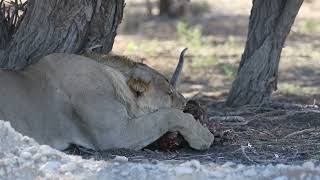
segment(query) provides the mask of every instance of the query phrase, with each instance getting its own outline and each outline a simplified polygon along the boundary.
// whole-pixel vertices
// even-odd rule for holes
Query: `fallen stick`
[[[310,129],[306,129],[298,131],[292,132],[294,133],[289,134],[284,137],[283,138],[283,139],[287,139],[293,136],[305,133],[313,132],[314,131],[318,129],[315,128],[308,128]]]

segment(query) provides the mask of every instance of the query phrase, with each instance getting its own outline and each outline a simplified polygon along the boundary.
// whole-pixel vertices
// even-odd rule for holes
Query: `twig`
[[[209,119],[209,121],[220,122],[224,124],[222,125],[226,125],[237,126],[244,125],[248,124],[251,120],[247,120],[243,117],[239,116],[211,116]],[[231,122],[233,121],[234,123]]]
[[[271,136],[272,138],[276,138],[274,135],[264,130],[258,130],[250,128],[250,130],[261,133]],[[268,143],[269,143],[269,142],[268,141]]]
[[[194,155],[191,154],[189,155],[185,155],[183,156],[177,157],[177,159],[184,159],[197,158],[206,157],[210,157],[216,154],[217,153],[210,153],[206,154]]]
[[[315,128],[308,128],[310,129],[306,129],[294,132],[285,136],[284,138],[283,136],[283,139],[287,139],[293,136],[305,133],[313,132],[314,131],[318,129]]]
[[[208,119],[211,121],[229,121],[229,122],[231,121],[244,122],[245,120],[246,119],[240,116],[213,116]]]
[[[250,161],[251,162],[256,164],[256,162],[251,159],[246,153],[245,150],[247,147],[248,146],[242,146],[241,144],[241,149],[242,153],[246,159]]]

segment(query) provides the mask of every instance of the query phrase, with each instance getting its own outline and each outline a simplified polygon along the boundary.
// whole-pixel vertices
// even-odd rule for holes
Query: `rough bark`
[[[0,50],[4,48],[9,37],[9,33],[6,18],[5,20],[5,15],[3,10],[2,12],[2,3],[4,2],[0,2],[0,7],[1,5],[0,10]]]
[[[19,70],[34,62],[41,57],[55,52],[74,53],[78,53],[93,46],[102,45],[98,51],[107,53],[112,49],[114,38],[116,34],[116,30],[118,25],[122,19],[124,4],[124,0],[37,0],[28,0],[27,12],[17,31],[2,53],[0,57],[0,69]]]
[[[236,79],[234,81],[226,103],[230,106],[239,106],[247,104],[255,104],[262,103],[270,99],[273,90],[277,90],[278,67],[282,49],[286,38],[290,31],[291,27],[304,0],[253,0],[253,5],[250,17],[248,35],[245,50],[242,56]]]
[[[10,1],[0,0],[0,49],[4,49],[18,28],[23,19],[24,15],[25,15],[27,2],[26,0],[14,0]]]
[[[4,48],[6,44],[6,43],[8,40],[9,35],[8,37],[8,31],[5,25],[3,24],[6,24],[2,21],[1,20],[1,14],[0,16],[0,50]]]

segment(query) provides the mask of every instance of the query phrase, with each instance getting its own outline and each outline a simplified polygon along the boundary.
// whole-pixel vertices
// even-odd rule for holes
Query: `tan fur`
[[[10,122],[16,130],[35,139],[41,144],[47,144],[59,149],[64,149],[70,144],[75,144],[94,149],[127,148],[140,149],[154,141],[168,131],[179,131],[194,149],[208,149],[213,140],[213,135],[193,119],[191,115],[185,114],[179,109],[183,108],[185,101],[184,97],[172,87],[164,76],[147,66],[142,64],[133,62],[127,58],[116,56],[105,59],[106,64],[102,65],[91,59],[81,56],[69,54],[52,54],[43,58],[37,63],[20,72],[0,71],[0,84],[6,84],[0,87],[0,118]],[[135,91],[141,92],[138,97]]]
[[[130,117],[140,113],[138,110],[137,106],[135,103],[135,99],[134,95],[129,88],[126,82],[126,80],[122,73],[121,73],[110,67],[106,66],[105,68],[107,69],[106,71],[108,75],[108,77],[111,82],[111,83],[113,86],[116,97],[127,107],[128,107]]]
[[[172,103],[177,109],[182,109],[185,103],[185,100],[181,94],[176,91],[172,91],[173,88],[165,77],[161,74],[147,66],[145,64],[139,63],[125,56],[120,56],[111,54],[109,55],[102,55],[94,53],[86,54],[86,56],[102,64],[117,70],[122,73],[126,80],[127,85],[135,97],[135,102],[137,106],[142,112],[147,113],[156,110],[160,107],[172,107]],[[158,98],[154,99],[156,93]],[[126,97],[122,95],[118,95],[121,97]],[[122,91],[126,93],[126,90]],[[171,96],[171,98],[168,97]]]
[[[95,60],[96,61],[102,64],[107,65],[111,67],[115,68],[121,71],[122,70],[127,70],[132,68],[138,64],[138,62],[136,62],[130,59],[129,57],[116,55],[112,54],[103,55],[95,53],[85,53],[87,54],[82,54],[85,56]]]
[[[139,92],[137,93],[142,93],[148,91],[150,87],[150,84],[140,79],[138,79],[130,78],[127,82],[128,86],[134,91]]]
[[[115,55],[109,54],[111,55],[107,54],[109,55],[103,55],[101,61],[102,59],[102,62],[108,65],[111,64],[115,64],[113,63],[117,64],[120,63],[128,66],[131,67],[135,66],[138,63],[136,62],[135,62],[128,57],[124,56]]]

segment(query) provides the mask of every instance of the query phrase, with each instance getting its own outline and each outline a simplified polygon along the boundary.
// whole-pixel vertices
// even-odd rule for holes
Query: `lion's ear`
[[[150,83],[148,83],[140,79],[138,79],[131,77],[127,82],[128,85],[132,91],[138,95],[138,96],[147,91],[148,91],[149,87],[150,87]]]

